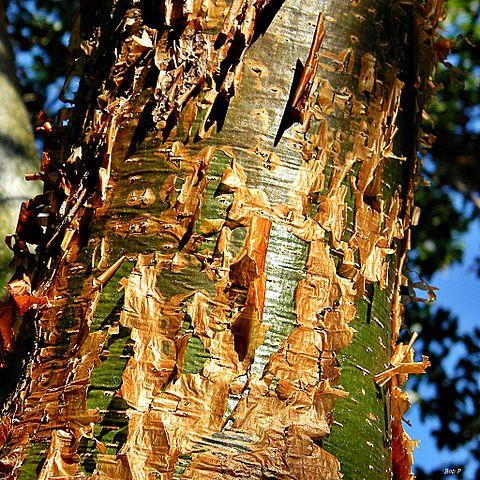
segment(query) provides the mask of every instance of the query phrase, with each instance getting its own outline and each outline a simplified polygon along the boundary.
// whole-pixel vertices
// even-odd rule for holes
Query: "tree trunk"
[[[426,5],[380,1],[209,0],[184,1],[83,1],[80,31],[85,68],[74,111],[65,112],[50,137],[42,168],[46,193],[30,206],[30,225],[40,213],[49,212],[49,222],[35,255],[26,252],[20,236],[15,247],[19,267],[9,287],[21,317],[14,319],[14,336],[2,387],[4,400],[2,470],[13,478],[172,479],[341,479],[409,478],[411,445],[400,426],[406,398],[397,388],[407,374],[423,370],[427,362],[413,362],[411,346],[395,345],[400,326],[402,269],[412,215],[412,196],[416,172],[416,148],[422,104],[433,59],[432,35],[442,6],[432,1]]]
[[[0,239],[0,300],[6,300],[6,291],[4,287],[12,273],[9,264],[11,260],[11,253],[3,241],[6,235],[14,231],[19,212],[21,202],[27,200],[41,191],[37,184],[25,183],[24,176],[27,171],[34,171],[38,168],[38,164],[35,150],[34,139],[27,112],[17,87],[12,50],[9,41],[6,26],[4,2],[0,0]]]

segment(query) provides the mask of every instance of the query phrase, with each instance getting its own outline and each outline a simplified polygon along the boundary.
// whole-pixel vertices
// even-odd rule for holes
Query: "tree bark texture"
[[[411,345],[396,344],[401,318],[402,267],[412,220],[412,198],[416,175],[416,148],[422,107],[434,58],[433,32],[443,9],[440,2],[246,0],[120,1],[83,1],[79,31],[85,67],[74,111],[64,111],[48,142],[42,165],[45,192],[31,208],[30,223],[41,211],[49,213],[49,224],[34,255],[26,252],[19,235],[16,246],[17,272],[9,287],[17,309],[3,383],[2,470],[13,479],[158,479],[364,479],[409,478],[412,446],[400,423],[407,401],[398,387],[409,373],[422,372],[428,361],[414,362]]]

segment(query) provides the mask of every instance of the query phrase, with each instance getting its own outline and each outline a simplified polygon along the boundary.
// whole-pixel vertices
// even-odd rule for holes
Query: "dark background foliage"
[[[423,153],[423,174],[431,183],[431,187],[421,188],[417,193],[416,201],[422,210],[421,220],[413,235],[413,250],[408,266],[428,282],[438,270],[463,261],[465,246],[462,241],[462,236],[474,222],[478,222],[480,202],[480,6],[477,0],[447,0],[447,20],[444,34],[450,41],[452,50],[436,74],[439,91],[430,106],[431,121],[425,125],[426,132],[435,135],[436,139],[431,149]],[[419,331],[420,339],[417,349],[430,357],[432,365],[427,375],[410,379],[409,387],[418,393],[421,419],[434,419],[437,426],[432,432],[438,448],[448,453],[431,459],[431,470],[417,469],[417,480],[445,479],[444,469],[455,465],[455,450],[467,450],[473,478],[480,478],[480,406],[479,383],[480,361],[480,324],[467,330],[459,328],[459,320],[448,310],[438,305],[415,303],[407,309],[406,328]],[[473,248],[478,256],[478,245],[469,244],[466,248]],[[454,478],[466,478],[463,473]],[[477,264],[477,276],[480,271]]]
[[[24,101],[33,119],[41,109],[50,114],[54,114],[58,108],[57,98],[73,60],[68,47],[68,42],[77,9],[77,0],[68,1],[64,0],[4,0],[6,5],[7,19],[9,26],[8,30],[15,52],[17,64],[17,75],[22,91]]]
[[[413,234],[413,249],[408,267],[427,281],[438,271],[463,259],[462,236],[473,222],[478,221],[480,202],[480,62],[480,6],[478,0],[447,0],[448,16],[445,26],[445,36],[450,41],[451,51],[436,75],[439,91],[430,106],[430,119],[425,122],[425,132],[437,138],[432,148],[422,152],[424,167],[423,175],[431,183],[431,187],[421,187],[417,194],[417,203],[423,211],[420,223]],[[437,427],[432,432],[438,448],[453,453],[459,449],[467,450],[476,478],[480,478],[480,399],[478,390],[480,358],[480,330],[478,326],[461,334],[456,317],[442,306],[417,303],[408,306],[404,332],[413,329],[421,333],[416,349],[429,356],[432,364],[428,374],[411,380],[408,387],[419,393],[421,418],[435,418]],[[16,55],[18,77],[25,102],[33,120],[41,109],[52,115],[62,106],[57,100],[66,78],[72,74],[70,66],[75,58],[67,44],[74,22],[77,2],[61,0],[10,0],[5,2],[11,39]],[[444,468],[452,465],[441,456],[432,459],[428,470],[417,468],[417,479],[422,480],[445,479]],[[480,260],[476,268],[480,276]]]

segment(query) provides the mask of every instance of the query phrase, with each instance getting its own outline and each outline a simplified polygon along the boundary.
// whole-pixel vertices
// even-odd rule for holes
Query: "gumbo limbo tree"
[[[83,70],[74,108],[63,110],[55,123],[44,119],[45,148],[39,172],[27,177],[44,181],[44,192],[23,205],[16,232],[6,239],[15,254],[16,273],[8,286],[11,297],[1,310],[2,360],[1,474],[4,478],[49,479],[362,479],[410,479],[413,442],[403,430],[402,419],[409,400],[400,387],[409,373],[422,373],[429,361],[414,362],[412,344],[398,343],[403,298],[410,291],[402,270],[409,244],[409,229],[418,215],[412,196],[418,180],[416,151],[421,139],[422,108],[433,86],[430,77],[440,47],[434,31],[443,14],[443,1],[330,0],[82,1],[71,43]]]

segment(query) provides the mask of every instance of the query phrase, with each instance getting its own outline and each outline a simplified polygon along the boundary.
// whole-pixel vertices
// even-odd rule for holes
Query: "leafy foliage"
[[[467,231],[471,218],[465,214],[465,210],[456,207],[447,188],[435,186],[419,189],[416,193],[416,202],[421,208],[421,219],[419,227],[412,231],[414,246],[414,250],[409,257],[409,267],[421,274],[422,277],[431,278],[434,273],[454,263],[462,262],[463,250],[462,235]]]
[[[452,46],[452,50],[445,63],[438,71],[437,80],[441,87],[429,110],[435,125],[433,132],[436,137],[431,152],[436,168],[433,178],[436,185],[452,187],[479,206],[480,184],[480,171],[478,167],[478,159],[480,144],[480,122],[479,118],[480,108],[480,6],[478,0],[448,0],[448,19],[446,34]]]
[[[470,461],[477,461],[477,479],[480,474],[480,452],[479,448],[480,422],[480,398],[478,394],[478,386],[480,379],[480,373],[478,367],[480,360],[480,327],[467,334],[459,334],[458,321],[448,310],[441,308],[434,308],[430,305],[421,306],[415,305],[410,309],[408,318],[411,328],[421,331],[422,345],[422,352],[428,352],[431,364],[428,375],[416,377],[411,382],[411,388],[416,391],[421,390],[422,394],[419,400],[421,419],[431,418],[437,420],[437,426],[432,433],[436,440],[439,450],[444,448],[453,451],[461,447],[468,449]],[[437,478],[432,471],[423,476],[419,472],[418,479]],[[435,471],[438,473],[451,466],[450,462]]]
[[[413,235],[413,253],[409,260],[409,267],[426,279],[430,279],[438,271],[463,259],[462,235],[478,217],[480,205],[480,176],[479,172],[480,140],[480,66],[479,62],[480,22],[480,6],[477,0],[447,0],[448,21],[445,33],[452,46],[452,51],[437,73],[436,82],[441,86],[429,109],[432,121],[426,132],[437,137],[428,153],[424,152],[424,175],[431,183],[431,187],[419,189],[415,202],[421,207],[423,217]],[[480,327],[461,334],[457,318],[447,309],[433,305],[416,304],[407,309],[406,328],[421,330],[419,350],[430,357],[431,365],[427,375],[411,380],[410,387],[421,394],[418,399],[422,419],[434,419],[437,426],[431,431],[439,448],[454,452],[460,449],[467,453],[471,468],[476,471],[476,478],[480,478],[480,403],[478,395],[480,355]],[[429,472],[418,467],[416,473],[419,480],[446,478],[444,470],[452,467],[446,456],[444,462],[437,460],[440,465]],[[451,478],[466,479],[464,470]]]
[[[17,74],[21,87],[25,103],[33,118],[40,110],[45,109],[54,114],[54,105],[59,92],[65,80],[65,76],[71,59],[68,44],[69,33],[72,29],[74,17],[77,10],[76,1],[54,0],[7,0],[6,10],[9,25],[8,31],[15,50],[17,63]]]

